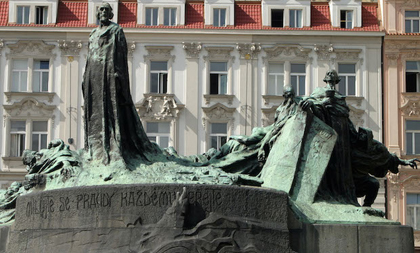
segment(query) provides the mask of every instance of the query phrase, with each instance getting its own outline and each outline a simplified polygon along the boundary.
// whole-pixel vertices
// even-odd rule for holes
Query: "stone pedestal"
[[[413,231],[411,227],[397,225],[323,224],[311,224],[299,222],[291,210],[287,193],[262,188],[204,185],[147,184],[149,185],[119,185],[80,187],[33,193],[20,197],[17,202],[16,219],[12,226],[0,227],[0,252],[41,252],[132,252],[181,253],[204,252],[266,253],[297,252],[313,253],[322,252],[366,253],[375,252],[414,252]]]

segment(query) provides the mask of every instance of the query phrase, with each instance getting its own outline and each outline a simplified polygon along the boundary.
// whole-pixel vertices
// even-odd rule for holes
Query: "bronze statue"
[[[88,54],[82,87],[84,96],[85,138],[85,148],[88,152],[88,157],[92,160],[102,160],[103,164],[108,164],[113,161],[123,161],[127,164],[130,159],[140,160],[143,164],[151,160],[151,154],[159,153],[159,149],[148,140],[130,95],[127,59],[127,45],[123,29],[117,24],[109,20],[113,17],[112,7],[107,3],[103,3],[98,10],[97,16],[101,24],[91,32],[89,39]]]

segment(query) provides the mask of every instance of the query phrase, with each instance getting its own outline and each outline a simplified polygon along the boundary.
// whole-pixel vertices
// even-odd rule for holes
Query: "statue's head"
[[[325,82],[329,84],[335,85],[339,83],[340,81],[340,79],[336,70],[330,69],[326,74],[323,80]]]
[[[113,15],[113,10],[110,4],[108,3],[103,3],[98,9],[97,13],[97,17],[101,22],[106,21],[108,21],[113,18],[114,14]]]
[[[285,86],[284,89],[283,97],[287,99],[287,98],[291,98],[295,96],[295,92],[293,88],[294,87],[287,85],[289,86]]]

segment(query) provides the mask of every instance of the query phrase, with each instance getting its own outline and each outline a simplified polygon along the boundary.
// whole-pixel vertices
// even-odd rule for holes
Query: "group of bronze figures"
[[[119,25],[110,21],[113,16],[111,5],[105,3],[98,10],[99,27],[95,28],[90,35],[88,56],[82,85],[84,100],[85,134],[85,149],[81,151],[72,151],[61,141],[53,141],[47,149],[39,152],[25,151],[24,160],[31,175],[28,181],[42,181],[42,177],[34,177],[33,175],[46,174],[56,171],[64,174],[64,178],[76,175],[75,170],[89,166],[80,164],[99,160],[104,166],[121,161],[127,168],[134,169],[137,164],[150,164],[156,161],[172,161],[193,167],[205,166],[218,168],[230,173],[246,174],[255,177],[257,181],[272,148],[287,121],[299,113],[313,114],[337,133],[337,140],[318,190],[315,201],[358,205],[357,197],[366,196],[363,206],[371,206],[376,198],[379,187],[378,180],[371,176],[384,177],[388,171],[398,173],[398,165],[408,165],[417,169],[417,159],[404,160],[389,152],[383,144],[373,139],[372,131],[360,127],[357,131],[349,117],[350,111],[345,99],[334,87],[340,80],[335,70],[328,71],[324,79],[327,87],[317,87],[309,97],[297,97],[290,86],[285,86],[284,101],[276,111],[274,123],[270,126],[255,128],[250,136],[231,136],[228,142],[222,146],[220,150],[210,150],[204,154],[189,157],[179,156],[173,148],[163,150],[157,144],[150,142],[143,128],[130,94],[127,59],[127,45],[123,30]],[[15,197],[23,191],[21,185],[13,185],[0,204],[0,209],[14,208]],[[26,184],[29,189],[32,184]]]

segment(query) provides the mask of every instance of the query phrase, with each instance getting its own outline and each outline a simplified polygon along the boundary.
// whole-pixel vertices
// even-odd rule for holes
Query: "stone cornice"
[[[278,44],[274,46],[262,49],[266,52],[266,57],[263,57],[266,61],[272,59],[279,57],[285,58],[288,59],[296,59],[296,58],[307,61],[312,59],[309,55],[309,53],[313,50],[309,48],[305,48],[297,44]]]
[[[234,61],[236,57],[232,56],[231,55],[232,50],[233,52],[234,47],[222,47],[212,46],[211,46],[204,47],[207,52],[208,52],[207,56],[203,56],[204,60],[229,60]]]
[[[173,60],[175,59],[175,55],[172,55],[171,52],[173,50],[174,46],[154,46],[148,45],[150,46],[145,46],[146,51],[147,49],[148,54],[146,55],[144,55],[144,59],[147,60],[168,60],[172,59]]]
[[[236,49],[239,51],[241,58],[241,59],[245,59],[247,60],[252,59],[256,59],[258,55],[261,51],[261,44],[259,43],[237,43]]]
[[[58,41],[58,46],[61,50],[62,51],[62,55],[67,56],[79,56],[81,50],[83,46],[82,42],[80,41],[75,41],[73,40],[68,42],[65,40]]]
[[[52,53],[53,49],[57,46],[53,45],[47,44],[43,41],[39,40],[21,40],[16,43],[12,44],[7,44],[6,46],[10,49],[10,53],[6,53],[6,58],[15,57],[15,56],[20,57],[40,57],[38,56],[44,57],[55,58],[56,55]]]

